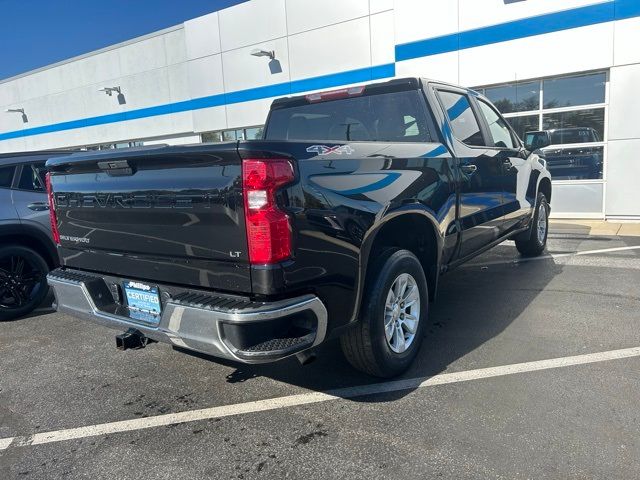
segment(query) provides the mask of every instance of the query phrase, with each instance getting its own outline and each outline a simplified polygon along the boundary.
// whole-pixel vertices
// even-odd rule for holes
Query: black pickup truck
[[[148,339],[169,343],[175,347],[248,363],[275,361],[294,354],[304,361],[321,342],[339,336],[346,358],[358,369],[383,378],[397,375],[407,368],[417,353],[426,330],[429,301],[435,297],[440,274],[511,237],[522,255],[540,255],[546,242],[551,183],[544,161],[524,148],[521,141],[489,101],[474,91],[434,81],[412,78],[275,100],[267,119],[263,140],[77,154],[49,159],[47,180],[53,225],[62,267],[49,274],[59,310],[127,332],[116,337],[120,348],[145,345]]]

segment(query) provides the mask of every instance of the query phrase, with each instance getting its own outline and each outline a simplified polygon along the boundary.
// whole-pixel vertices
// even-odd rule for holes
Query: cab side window
[[[45,190],[44,176],[46,172],[44,163],[40,163],[38,164],[24,165],[20,176],[17,189],[41,192]]]
[[[485,142],[477,119],[474,113],[469,100],[467,96],[461,93],[439,90],[438,93],[443,106],[452,128],[454,136],[464,143],[471,146],[484,146]]]
[[[515,149],[515,144],[510,130],[505,120],[498,114],[496,110],[484,101],[478,98],[478,102],[481,111],[487,123],[493,139],[493,143],[495,147]]]
[[[15,166],[8,166],[6,167],[0,167],[0,188],[10,188],[12,184],[15,168]]]

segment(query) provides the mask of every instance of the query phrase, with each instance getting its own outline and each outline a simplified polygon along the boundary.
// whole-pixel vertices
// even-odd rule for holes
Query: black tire
[[[549,215],[550,209],[546,198],[543,193],[538,193],[536,205],[529,234],[528,239],[515,241],[517,250],[524,256],[530,257],[539,256],[545,249],[547,241],[549,221]],[[543,235],[539,234],[538,230],[540,215],[544,215],[544,224],[545,226]]]
[[[11,320],[26,315],[39,306],[46,296],[49,290],[46,279],[49,268],[47,262],[35,251],[29,248],[15,245],[0,247],[0,321]]]
[[[428,316],[428,296],[427,281],[422,267],[417,257],[408,250],[387,250],[374,264],[365,290],[359,323],[341,337],[341,344],[345,357],[354,368],[373,376],[387,378],[396,376],[404,372],[411,364],[418,352],[423,338]],[[411,275],[415,280],[419,295],[419,318],[415,334],[406,350],[401,353],[395,353],[385,335],[385,306],[389,291],[398,277],[406,273]]]

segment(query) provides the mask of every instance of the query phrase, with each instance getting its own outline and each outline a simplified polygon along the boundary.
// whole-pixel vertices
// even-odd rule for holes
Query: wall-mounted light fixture
[[[268,57],[272,60],[276,59],[275,58],[275,51],[271,50],[272,51],[268,51],[260,49],[255,49],[250,52],[251,56],[262,57]]]
[[[114,92],[117,92],[119,94],[121,93],[121,89],[118,85],[117,87],[105,87],[99,90],[99,91],[104,92],[109,96],[112,96]]]
[[[114,93],[117,93],[117,99],[119,104],[121,105],[126,104],[126,100],[124,95],[121,90],[121,86],[118,86],[114,87],[105,87],[101,89],[98,91],[103,92],[107,95],[111,97]]]
[[[258,57],[268,57],[270,60],[268,65],[270,70],[271,74],[282,73],[282,67],[279,60],[276,59],[274,50],[269,51],[261,49],[254,49],[249,53],[253,56]]]
[[[20,113],[22,118],[23,123],[28,123],[28,118],[23,108],[18,108],[20,109],[6,109],[5,112],[8,113]]]

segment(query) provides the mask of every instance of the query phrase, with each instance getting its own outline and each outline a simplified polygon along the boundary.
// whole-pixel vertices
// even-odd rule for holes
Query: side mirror
[[[525,133],[525,140],[524,142],[526,150],[533,151],[552,145],[550,133],[547,131],[532,131]]]

